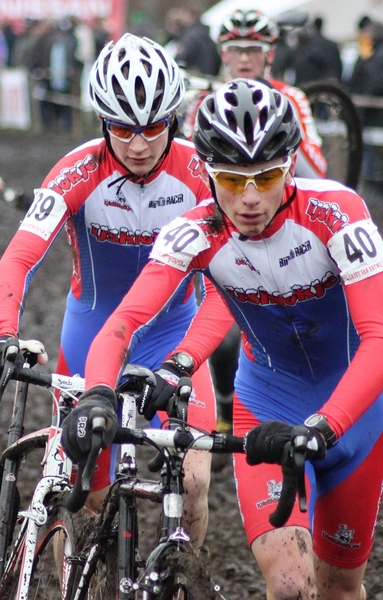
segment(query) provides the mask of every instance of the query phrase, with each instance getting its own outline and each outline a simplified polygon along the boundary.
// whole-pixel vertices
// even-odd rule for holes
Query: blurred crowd
[[[87,110],[86,84],[90,67],[109,38],[109,34],[102,19],[96,19],[92,25],[79,21],[76,17],[71,16],[57,21],[52,19],[38,20],[25,20],[16,30],[9,24],[0,29],[0,64],[9,67],[26,67],[29,76],[32,95],[38,101],[40,122],[43,131],[48,131],[54,128],[70,131],[72,126],[73,108]]]
[[[338,82],[358,100],[357,105],[364,133],[365,151],[363,176],[381,188],[383,180],[383,25],[365,14],[355,25],[358,47],[352,54],[344,52],[337,42],[326,37],[323,32],[326,24],[320,16],[311,20],[304,26],[280,35],[271,68],[271,74],[274,78],[299,87],[310,81],[329,79]],[[73,127],[73,115],[76,110],[89,111],[86,86],[89,70],[100,50],[111,37],[102,19],[97,19],[91,24],[84,23],[72,16],[57,21],[47,20],[26,20],[17,30],[10,24],[0,26],[0,66],[11,67],[24,67],[28,73],[31,95],[37,108],[41,131],[49,131],[53,128],[70,131]],[[158,35],[156,40],[162,43],[173,58],[190,73],[200,76],[224,81],[226,78],[219,47],[211,38],[209,28],[201,22],[201,13],[199,3],[191,1],[168,11],[165,17],[165,26]],[[142,31],[132,24],[131,33],[153,37],[157,34],[152,30],[145,31],[145,23],[140,24]]]

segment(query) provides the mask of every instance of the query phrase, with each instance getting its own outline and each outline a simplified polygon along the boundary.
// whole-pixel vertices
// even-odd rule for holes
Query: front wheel
[[[48,508],[49,514],[46,523],[39,528],[37,537],[35,553],[32,568],[30,582],[27,592],[22,594],[22,586],[24,578],[20,578],[21,566],[23,562],[21,549],[25,548],[25,539],[14,552],[9,561],[9,567],[6,571],[0,585],[1,598],[5,600],[15,600],[20,597],[30,600],[59,600],[65,597],[69,575],[72,567],[68,558],[72,556],[78,536],[82,529],[79,523],[79,515],[74,516],[66,510],[59,500],[56,506]]]
[[[161,576],[164,580],[164,586],[157,600],[202,600],[222,600],[218,586],[214,586],[209,574],[202,562],[197,555],[192,552],[175,551],[165,557]]]

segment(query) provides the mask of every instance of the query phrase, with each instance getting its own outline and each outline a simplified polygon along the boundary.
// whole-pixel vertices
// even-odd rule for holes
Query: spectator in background
[[[342,80],[345,85],[350,86],[351,78],[355,75],[357,78],[357,73],[359,66],[363,65],[364,61],[368,59],[372,54],[372,42],[370,28],[371,30],[372,20],[368,15],[364,15],[357,23],[357,32],[358,44],[357,48],[350,48],[348,52],[342,56],[343,64]]]
[[[95,54],[97,57],[110,38],[110,34],[106,26],[105,18],[97,17],[96,18],[93,25],[93,32],[95,43]]]
[[[298,42],[294,55],[295,85],[301,85],[307,82],[324,79],[333,79],[340,81],[342,74],[342,63],[339,48],[336,42],[326,38],[322,35],[323,19],[318,16],[314,21],[301,29],[297,34]]]
[[[271,67],[272,78],[292,84],[294,80],[294,51],[287,41],[287,32],[282,30],[281,31],[275,45],[275,55]]]
[[[360,57],[365,60],[369,58],[372,54],[373,50],[372,43],[371,30],[372,20],[367,14],[359,20],[358,25],[358,35],[359,49]]]
[[[366,58],[359,57],[349,84],[350,93],[366,96],[366,106],[362,106],[358,110],[362,125],[364,145],[362,169],[362,179],[364,188],[364,194],[379,202],[383,201],[383,106],[379,106],[383,97],[383,23],[377,22],[370,22],[367,27],[371,42],[372,53]],[[376,106],[372,106],[376,99]]]
[[[42,127],[45,132],[56,128],[67,131],[71,130],[73,98],[80,98],[80,81],[83,63],[75,57],[78,43],[74,30],[73,23],[69,17],[61,20],[58,24],[47,21],[41,22],[36,41],[31,50],[30,69],[36,83],[34,94],[40,101]]]
[[[4,30],[0,23],[0,68],[6,66],[8,61],[9,52],[8,45],[4,31]]]
[[[165,18],[166,41],[164,47],[170,56],[174,59],[180,49],[180,42],[179,42],[181,34],[185,26],[185,9],[181,7],[175,7],[167,11]]]
[[[210,36],[209,27],[203,24],[200,20],[202,12],[199,3],[193,3],[183,7],[183,27],[179,36],[179,49],[175,57],[176,62],[185,69],[197,75],[204,75],[217,76],[220,70],[221,64],[221,58],[216,46]]]

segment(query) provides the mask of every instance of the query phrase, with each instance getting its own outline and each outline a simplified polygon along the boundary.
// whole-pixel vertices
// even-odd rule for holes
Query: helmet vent
[[[122,62],[124,59],[126,55],[126,51],[125,48],[121,47],[119,49],[118,58],[119,62]]]
[[[128,81],[130,69],[130,62],[129,60],[125,62],[121,69],[122,74],[126,81],[127,79]]]
[[[237,152],[236,148],[233,147],[232,143],[226,141],[220,138],[213,136],[212,136],[211,140],[214,145],[214,146],[222,155],[227,156],[234,156],[238,153]]]
[[[225,94],[225,99],[227,102],[229,104],[234,107],[237,107],[238,105],[238,99],[235,93],[233,93],[229,92]]]
[[[236,118],[234,114],[231,110],[225,110],[225,116],[228,124],[231,131],[235,133],[237,131],[238,127],[237,119]]]
[[[140,109],[144,109],[146,102],[146,94],[145,87],[141,78],[141,77],[137,76],[135,82],[135,95],[137,103]]]
[[[285,131],[278,132],[265,146],[264,149],[265,158],[270,153],[272,157],[278,156],[277,152],[280,147],[284,148],[287,135]]]
[[[262,90],[258,89],[253,92],[252,97],[253,104],[256,105],[262,101],[263,97],[263,95]]]
[[[163,95],[165,84],[164,75],[162,71],[158,72],[158,76],[155,95],[154,98],[152,105],[152,109],[151,113],[154,117],[155,116],[163,100],[164,95]]]
[[[246,139],[246,143],[251,147],[253,145],[254,139],[253,140],[254,134],[254,125],[253,120],[249,112],[247,110],[244,115],[244,131]]]
[[[258,120],[260,129],[263,130],[264,130],[266,125],[268,121],[268,111],[267,107],[263,107],[259,112]]]
[[[292,120],[294,116],[292,109],[290,104],[289,104],[283,118],[283,123],[290,123]]]
[[[208,111],[212,114],[215,114],[215,106],[214,99],[208,97],[206,101]]]
[[[211,125],[207,118],[206,118],[202,112],[200,112],[198,116],[198,126],[201,130],[205,131],[210,130],[212,129]]]
[[[126,115],[127,115],[132,119],[134,119],[134,113],[129,103],[128,102],[126,97],[116,77],[114,75],[112,78],[112,85],[115,96],[120,106]],[[110,112],[110,107],[107,111]]]

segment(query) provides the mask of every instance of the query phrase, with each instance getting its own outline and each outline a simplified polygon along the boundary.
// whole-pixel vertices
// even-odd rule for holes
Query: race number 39
[[[335,260],[341,272],[341,276],[346,284],[364,279],[378,272],[383,271],[383,242],[376,226],[371,220],[363,220],[345,227],[331,239],[328,245],[332,258]]]
[[[34,201],[28,211],[19,229],[28,231],[41,237],[47,241],[61,220],[66,211],[67,207],[62,197],[58,194],[48,189],[36,189]]]

